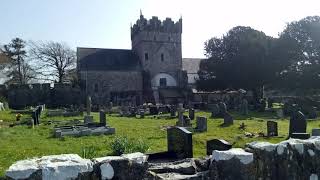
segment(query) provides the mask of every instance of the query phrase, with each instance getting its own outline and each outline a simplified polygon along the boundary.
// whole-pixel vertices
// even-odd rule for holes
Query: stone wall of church
[[[122,96],[128,96],[126,95],[135,96],[138,94],[141,95],[142,89],[142,73],[139,71],[87,71],[89,72],[81,71],[80,74],[81,78],[85,83],[83,84],[86,94],[90,95],[94,104],[103,104],[107,102],[112,100],[110,95],[116,93],[121,94],[125,94]]]

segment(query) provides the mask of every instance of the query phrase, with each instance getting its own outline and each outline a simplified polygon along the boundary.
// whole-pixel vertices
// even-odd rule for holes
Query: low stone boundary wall
[[[141,153],[135,153],[118,156],[110,156],[92,159],[93,160],[84,159],[74,154],[68,154],[48,156],[26,160],[19,161],[12,165],[6,172],[6,179],[118,179],[122,180],[149,179],[191,179],[195,180],[199,179],[218,179],[216,180],[229,179],[245,180],[266,179],[280,180],[291,179],[306,179],[315,180],[319,179],[320,171],[320,137],[312,137],[306,140],[291,139],[275,144],[264,142],[254,142],[247,144],[246,149],[235,148],[225,151],[218,151],[214,150],[211,156],[203,159],[188,158],[174,162],[147,162],[148,156]]]

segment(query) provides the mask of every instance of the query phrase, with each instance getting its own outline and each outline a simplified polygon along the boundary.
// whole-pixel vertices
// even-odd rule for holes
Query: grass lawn
[[[125,117],[107,116],[107,121],[109,125],[116,128],[116,135],[89,136],[76,138],[77,137],[69,137],[58,139],[52,137],[52,131],[53,125],[44,125],[44,123],[33,129],[25,125],[17,126],[10,128],[9,124],[15,121],[15,114],[10,114],[10,111],[2,111],[0,114],[0,141],[0,177],[4,175],[5,170],[16,161],[33,157],[47,155],[67,153],[75,153],[80,155],[83,147],[93,146],[97,151],[97,156],[105,156],[110,155],[110,143],[115,136],[121,135],[136,139],[140,139],[147,143],[150,147],[149,152],[158,152],[167,150],[166,139],[166,126],[174,125],[177,119],[157,119],[152,116],[148,116],[144,119],[128,118]],[[264,132],[266,135],[266,121],[274,118],[275,114],[271,113],[256,113],[252,112],[246,117],[235,112],[231,114],[235,117],[234,125],[227,127],[220,127],[223,119],[208,119],[208,131],[204,133],[193,133],[193,149],[195,158],[206,154],[206,141],[215,138],[224,139],[234,144],[234,147],[243,147],[246,143],[254,141],[267,141],[275,143],[286,139],[288,131],[288,119],[277,120],[278,126],[279,136],[274,138],[258,137],[249,138],[244,136],[244,132],[249,132],[253,133]],[[43,117],[41,122],[52,120],[64,120],[79,119],[82,117],[57,117],[51,118],[47,117]],[[308,125],[307,132],[311,132],[311,128],[319,128],[320,120],[308,120]],[[209,117],[211,114],[204,112],[196,112],[196,116],[203,115]],[[238,129],[243,121],[247,126],[245,131]],[[98,121],[98,113],[93,113],[95,121]],[[24,115],[23,118],[28,118],[28,115]],[[195,121],[193,121],[193,126],[195,126]]]

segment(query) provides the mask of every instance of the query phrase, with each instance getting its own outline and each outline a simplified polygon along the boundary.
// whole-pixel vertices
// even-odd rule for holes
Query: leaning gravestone
[[[203,132],[207,131],[207,118],[203,116],[199,116],[201,117],[197,117],[196,120],[196,130],[199,132]]]
[[[207,155],[212,155],[213,150],[224,151],[226,151],[232,148],[232,145],[228,142],[224,140],[220,139],[215,139],[207,141],[206,146],[207,144]]]
[[[176,158],[181,159],[188,158],[192,158],[193,156],[192,134],[192,133],[186,129],[182,127],[171,127],[167,129],[167,136],[168,152],[173,153],[175,154]]]
[[[195,110],[193,108],[189,108],[189,118],[192,120],[194,120],[195,116]]]
[[[291,115],[289,127],[289,137],[292,137],[292,133],[306,133],[306,129],[307,125],[306,119],[303,113],[299,111],[296,112]]]
[[[224,121],[223,125],[229,125],[233,124],[234,119],[233,118],[230,114],[231,113],[226,112],[224,115]]]
[[[268,137],[274,136],[278,136],[278,127],[277,122],[271,121],[267,121],[267,133]]]

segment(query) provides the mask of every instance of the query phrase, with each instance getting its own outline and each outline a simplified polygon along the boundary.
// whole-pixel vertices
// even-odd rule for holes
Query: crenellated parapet
[[[149,20],[147,19],[141,14],[139,19],[136,22],[131,28],[131,39],[133,39],[135,35],[136,35],[141,32],[145,31],[150,32],[155,32],[174,33],[182,33],[182,18],[179,19],[179,21],[175,22],[170,18],[167,18],[164,20],[163,21],[159,20],[157,16],[154,16],[150,19]]]

